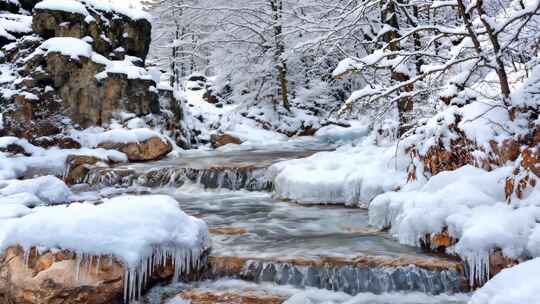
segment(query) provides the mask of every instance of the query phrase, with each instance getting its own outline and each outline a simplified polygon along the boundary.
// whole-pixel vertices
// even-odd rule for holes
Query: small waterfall
[[[266,168],[246,167],[214,167],[205,169],[174,167],[166,167],[164,168],[151,169],[144,172],[136,172],[135,170],[121,169],[103,169],[97,168],[90,171],[84,180],[84,182],[92,186],[103,187],[118,187],[141,186],[154,188],[163,187],[180,187],[186,183],[194,183],[200,185],[206,189],[218,189],[260,191],[270,191],[272,188],[272,182],[267,175]]]
[[[246,262],[240,276],[258,282],[272,282],[282,285],[307,286],[336,291],[340,291],[353,295],[363,292],[370,292],[378,294],[399,291],[417,291],[431,294],[452,293],[461,291],[461,277],[458,271],[453,270],[433,271],[425,269],[412,265],[392,268],[378,267],[332,266],[301,266],[288,263],[251,260]]]

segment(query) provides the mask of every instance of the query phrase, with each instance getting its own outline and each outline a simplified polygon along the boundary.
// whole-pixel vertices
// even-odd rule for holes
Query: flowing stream
[[[270,165],[281,160],[306,157],[316,151],[295,149],[280,151],[266,151],[192,152],[177,158],[172,158],[152,163],[125,165],[110,169],[96,169],[91,172],[86,181],[93,188],[116,186],[144,189],[145,192],[172,195],[186,213],[206,220],[210,228],[213,245],[209,269],[202,274],[198,282],[153,287],[142,302],[154,304],[163,303],[208,303],[198,301],[199,297],[221,296],[229,300],[222,303],[245,303],[234,297],[247,293],[261,301],[252,303],[282,303],[289,298],[288,303],[394,303],[399,304],[408,303],[466,303],[467,296],[462,293],[463,277],[457,262],[423,253],[420,249],[399,244],[386,233],[369,227],[367,210],[337,206],[306,206],[275,199],[272,195],[272,182],[265,173]],[[185,299],[177,294],[190,293]],[[313,292],[321,295],[313,297]]]

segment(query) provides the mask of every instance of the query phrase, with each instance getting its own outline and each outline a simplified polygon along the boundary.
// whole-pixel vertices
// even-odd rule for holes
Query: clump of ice
[[[342,147],[333,152],[321,152],[307,158],[281,162],[274,165],[270,169],[270,173],[274,177],[275,192],[276,196],[296,201],[300,203],[324,204],[366,205],[376,196],[385,192],[392,191],[406,183],[407,176],[406,171],[408,160],[396,151],[396,146],[381,147],[374,145],[371,137],[370,137],[365,139],[363,143],[356,147],[348,146]]]
[[[336,125],[330,125],[320,128],[315,134],[316,138],[325,142],[332,143],[349,143],[367,136],[370,130],[369,125],[359,122],[351,122],[351,126],[347,127]]]
[[[210,245],[207,226],[204,221],[185,214],[179,207],[176,201],[169,196],[157,195],[148,196],[123,196],[105,200],[102,204],[79,203],[63,206],[40,208],[34,212],[20,218],[10,219],[3,223],[3,237],[0,241],[0,249],[4,251],[7,247],[18,245],[27,251],[31,248],[70,250],[77,254],[79,264],[83,262],[85,257],[98,257],[111,255],[121,260],[125,267],[125,298],[127,302],[136,298],[147,281],[152,270],[156,267],[172,261],[175,268],[174,280],[178,280],[181,274],[190,271],[191,267],[197,267],[203,253]]]
[[[481,288],[474,293],[469,303],[472,304],[498,304],[539,303],[540,285],[540,257],[532,260],[525,262],[508,269],[503,270]]]

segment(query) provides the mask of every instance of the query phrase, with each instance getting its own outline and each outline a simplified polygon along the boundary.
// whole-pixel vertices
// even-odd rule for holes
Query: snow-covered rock
[[[278,197],[288,199],[302,203],[323,204],[367,205],[373,198],[382,193],[395,190],[406,183],[407,178],[406,173],[407,160],[402,158],[396,159],[396,146],[380,147],[372,144],[372,138],[366,138],[364,143],[356,147],[346,146],[332,152],[321,152],[307,158],[281,162],[274,165],[270,168],[270,172],[274,177],[275,193]]]
[[[6,270],[12,275],[0,279],[0,294],[7,288],[11,290],[7,295],[17,302],[17,297],[30,293],[38,303],[52,294],[62,298],[61,293],[70,295],[76,288],[88,288],[90,292],[102,291],[109,285],[114,289],[102,294],[105,300],[97,298],[97,302],[65,302],[70,303],[107,303],[121,300],[122,292],[126,300],[132,300],[138,296],[157,267],[169,267],[172,271],[163,271],[163,275],[170,275],[176,281],[182,275],[197,270],[205,263],[200,263],[210,246],[207,226],[203,221],[189,216],[182,211],[175,200],[167,196],[153,195],[155,196],[123,196],[105,200],[102,204],[78,203],[67,206],[42,207],[25,216],[14,218],[1,222],[0,246],[11,258]],[[105,283],[104,277],[117,278],[109,284]],[[55,284],[42,285],[46,280],[50,280]],[[43,263],[38,263],[37,269],[34,261],[44,259]],[[42,275],[35,277],[32,271],[36,271]],[[112,265],[117,263],[121,265],[115,269]],[[31,271],[26,271],[24,267],[30,267]]]
[[[80,39],[73,38],[69,37],[55,37],[47,40],[41,44],[40,49],[45,50],[45,55],[56,52],[73,59],[78,61],[81,57],[92,58],[93,50],[91,45]],[[72,2],[79,3],[74,1]]]
[[[505,179],[512,171],[513,167],[503,167],[490,172],[470,166],[465,166],[453,171],[445,171],[434,176],[423,186],[415,190],[385,193],[375,198],[369,208],[370,224],[381,229],[391,227],[391,232],[401,243],[418,246],[424,241],[429,241],[429,236],[433,237],[447,229],[448,235],[456,241],[447,251],[458,255],[468,264],[470,284],[483,283],[490,275],[490,254],[500,249],[505,257],[516,259],[529,255],[531,249],[527,249],[527,245],[540,218],[540,211],[538,190],[533,191],[526,199],[517,201],[510,205],[506,202],[504,188]]]
[[[29,194],[48,204],[55,204],[68,202],[72,193],[63,181],[53,176],[45,176],[36,178],[24,180],[16,180],[0,182],[0,201],[3,200],[10,200],[11,195],[24,194]],[[29,205],[34,205],[37,201],[34,199],[21,199],[21,203]],[[9,198],[2,198],[1,196],[6,196]],[[15,200],[12,196],[11,200]]]
[[[40,10],[56,10],[76,14],[80,14],[85,16],[89,15],[89,13],[85,6],[81,2],[73,0],[46,0],[38,3],[34,8]]]

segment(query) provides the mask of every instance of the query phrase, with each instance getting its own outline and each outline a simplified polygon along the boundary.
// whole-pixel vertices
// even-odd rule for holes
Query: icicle
[[[80,275],[80,267],[82,262],[82,258],[81,254],[75,253],[76,257],[76,263],[75,280],[77,280],[78,282]]]

